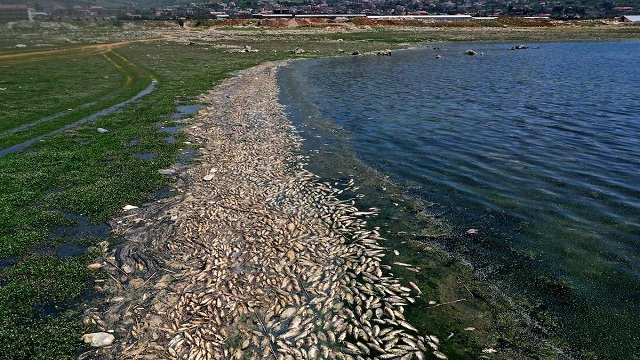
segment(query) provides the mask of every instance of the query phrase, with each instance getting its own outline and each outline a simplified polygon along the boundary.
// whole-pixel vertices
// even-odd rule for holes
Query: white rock
[[[478,234],[480,230],[473,228],[470,229],[465,232],[470,235]]]
[[[112,344],[115,339],[114,335],[104,332],[99,332],[95,333],[84,334],[81,339],[86,343],[90,343],[91,346],[98,347],[102,347],[107,346]]]
[[[108,130],[103,128],[98,128],[95,130],[99,133],[103,134],[108,132]]]
[[[207,181],[211,181],[214,177],[214,175],[210,174],[205,176],[204,175],[203,180]]]
[[[137,206],[129,205],[125,205],[123,208],[124,211],[127,211],[139,208]]]

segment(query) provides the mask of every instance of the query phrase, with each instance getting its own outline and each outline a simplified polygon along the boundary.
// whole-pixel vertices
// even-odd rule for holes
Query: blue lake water
[[[454,233],[474,228],[480,233],[455,244],[445,241],[439,245],[465,258],[492,281],[500,283],[509,294],[527,297],[558,317],[560,324],[556,330],[576,354],[589,354],[602,359],[635,358],[640,352],[640,129],[640,41],[528,44],[530,49],[510,51],[514,43],[467,43],[429,45],[418,49],[394,52],[391,57],[363,56],[300,61],[282,69],[279,75],[283,102],[308,143],[327,158],[343,156],[320,135],[304,123],[323,121],[332,134],[343,138],[347,151],[386,178],[398,184],[411,196],[433,204],[429,210],[448,220]],[[468,48],[477,51],[476,57],[463,54]]]

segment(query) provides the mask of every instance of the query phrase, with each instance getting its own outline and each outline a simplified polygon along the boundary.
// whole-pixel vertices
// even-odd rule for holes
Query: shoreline
[[[381,209],[379,215],[369,220],[369,227],[379,227],[385,238],[380,243],[390,251],[384,261],[392,266],[395,261],[408,262],[421,269],[421,273],[413,273],[394,266],[393,271],[406,280],[415,282],[426,290],[423,298],[407,309],[409,319],[415,319],[417,325],[437,329],[437,335],[446,339],[442,344],[449,356],[455,358],[468,358],[486,355],[483,350],[496,350],[490,357],[503,359],[528,357],[535,353],[538,358],[573,358],[573,354],[548,324],[549,316],[526,299],[510,296],[503,284],[490,281],[486,274],[474,267],[467,257],[442,245],[442,240],[456,243],[474,236],[466,233],[467,229],[454,228],[452,223],[429,210],[433,204],[412,195],[400,184],[358,158],[351,146],[349,133],[313,110],[307,113],[299,108],[313,108],[312,102],[305,102],[304,95],[299,95],[307,84],[296,76],[306,74],[304,66],[299,66],[298,72],[283,70],[282,89],[291,88],[281,101],[292,108],[293,123],[304,130],[305,141],[302,149],[305,154],[310,154],[309,168],[315,174],[321,176],[321,181],[338,183],[347,178],[355,178],[358,186],[356,206],[364,208],[373,207]]]
[[[283,63],[270,63],[248,69],[229,79],[203,98],[208,108],[189,121],[185,130],[192,142],[201,145],[199,163],[176,169],[179,196],[135,210],[112,223],[115,232],[127,240],[107,260],[111,293],[109,304],[104,314],[87,314],[103,331],[114,330],[116,339],[114,346],[95,350],[103,356],[117,358],[132,355],[148,358],[198,357],[207,358],[260,358],[373,357],[393,354],[405,358],[424,358],[427,352],[439,358],[447,357],[439,351],[439,338],[421,333],[404,318],[404,308],[420,296],[420,288],[389,275],[389,267],[381,263],[386,250],[378,244],[379,232],[366,229],[364,218],[375,214],[375,210],[359,211],[348,201],[338,199],[339,190],[326,183],[319,183],[314,175],[304,169],[304,157],[295,154],[301,142],[277,101],[276,69]]]

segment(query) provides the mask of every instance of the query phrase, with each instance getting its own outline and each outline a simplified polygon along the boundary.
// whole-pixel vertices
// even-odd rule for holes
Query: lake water
[[[314,154],[310,161],[324,164],[325,172],[331,176],[331,162],[339,164],[344,156],[354,158],[403,190],[408,195],[429,204],[427,210],[448,222],[451,234],[464,234],[470,227],[479,231],[473,236],[423,238],[466,259],[510,295],[524,296],[560,319],[555,332],[567,340],[567,347],[579,358],[589,354],[601,359],[634,358],[640,354],[640,44],[634,41],[607,42],[538,43],[525,50],[510,50],[514,43],[482,43],[432,44],[418,49],[394,52],[391,57],[365,56],[298,61],[280,71],[281,98],[306,141],[305,150]],[[477,51],[477,56],[463,55],[468,48]]]

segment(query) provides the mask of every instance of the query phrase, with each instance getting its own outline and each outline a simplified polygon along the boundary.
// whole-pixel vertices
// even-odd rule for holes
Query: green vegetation
[[[466,29],[431,30],[380,29],[303,34],[287,30],[276,32],[259,30],[231,31],[224,38],[203,36],[198,32],[185,32],[183,41],[168,40],[132,43],[115,48],[82,48],[80,44],[67,44],[65,38],[90,44],[110,36],[120,40],[158,37],[169,30],[150,31],[156,24],[145,24],[62,26],[44,31],[43,24],[0,30],[0,48],[9,50],[0,53],[0,88],[7,88],[0,92],[0,149],[60,127],[132,96],[147,86],[152,78],[159,80],[155,91],[117,112],[38,142],[25,151],[0,157],[0,345],[0,359],[55,359],[74,358],[86,348],[79,340],[81,333],[98,329],[82,323],[81,305],[100,299],[92,295],[93,281],[102,275],[88,273],[85,266],[102,254],[95,251],[75,256],[62,256],[62,249],[70,244],[80,248],[97,244],[106,239],[74,236],[73,226],[78,225],[77,215],[86,216],[93,223],[103,223],[117,215],[125,204],[140,204],[153,199],[155,193],[170,185],[170,180],[157,172],[176,162],[186,144],[183,134],[174,134],[175,142],[166,141],[168,134],[159,131],[159,125],[169,123],[177,105],[195,102],[198,97],[235,71],[263,62],[296,57],[336,56],[338,47],[346,53],[400,47],[399,42],[502,38],[494,32],[473,32]],[[449,269],[463,267],[442,259],[423,266],[439,270],[420,277],[413,274],[397,273],[433,289],[414,309],[423,309],[424,301],[434,298],[441,302],[464,294],[444,292],[447,287],[461,291]],[[459,304],[430,312],[409,309],[410,314],[423,322],[422,328],[437,326],[454,321]],[[10,59],[2,56],[16,53],[15,42],[28,39],[28,50],[33,50],[32,44],[52,44],[40,50],[59,49],[63,51]],[[454,354],[465,355],[479,346],[479,335],[469,333],[444,349]],[[76,109],[54,120],[35,125],[24,132],[7,133],[11,129],[69,109]],[[506,33],[515,38],[546,38],[546,29],[534,33],[517,30]],[[611,32],[615,36],[640,37],[640,27],[622,27]],[[246,44],[260,52],[234,53],[227,51],[230,45],[241,49]],[[290,52],[298,46],[306,51],[298,55]],[[135,154],[154,154],[152,158],[142,159]],[[95,101],[95,105],[77,109],[80,105]],[[485,301],[476,306],[486,309],[491,306]],[[97,133],[96,127],[106,128],[108,133]],[[60,237],[61,229],[68,229],[67,234]],[[416,249],[416,255],[428,250]]]
[[[30,62],[20,63],[13,65],[3,65],[0,69],[0,87],[5,89],[0,100],[0,133],[36,119],[39,119],[94,100],[102,94],[119,89],[124,80],[115,67],[107,66],[107,59],[100,54],[82,59],[57,59],[52,61]]]
[[[66,259],[60,259],[45,255],[26,257],[0,273],[0,279],[8,284],[0,288],[0,303],[4,305],[0,309],[0,357],[6,359],[54,359],[74,358],[73,354],[78,351],[78,337],[86,328],[79,320],[78,315],[72,311],[67,311],[68,302],[79,297],[87,291],[87,283],[90,277],[86,270],[88,256]]]
[[[152,80],[147,72],[112,51],[107,51],[101,55],[85,56],[76,53],[71,62],[67,53],[63,56],[58,55],[54,61],[39,59],[25,63],[19,60],[15,64],[5,66],[6,77],[2,84],[6,96],[0,100],[1,114],[3,121],[0,125],[0,134],[4,135],[0,141],[0,148],[5,148],[51,132],[65,125],[81,119],[98,111],[127,100],[148,86]]]

